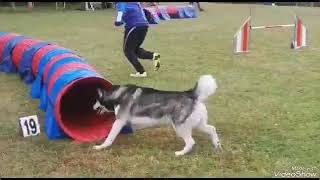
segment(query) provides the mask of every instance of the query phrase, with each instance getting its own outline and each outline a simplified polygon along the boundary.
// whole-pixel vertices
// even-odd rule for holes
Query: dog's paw
[[[222,146],[220,142],[219,142],[214,146],[215,150],[217,150],[219,152],[223,151],[222,150]]]
[[[186,154],[182,151],[176,151],[175,154],[177,156],[182,156]]]
[[[101,145],[97,145],[92,147],[94,148],[92,149],[99,150],[106,148],[106,146]]]

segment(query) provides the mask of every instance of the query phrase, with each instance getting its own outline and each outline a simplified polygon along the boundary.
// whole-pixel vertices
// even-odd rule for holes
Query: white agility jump
[[[293,24],[277,25],[257,26],[251,26],[251,17],[250,15],[247,19],[236,33],[234,36],[233,41],[233,45],[234,53],[245,53],[249,52],[250,33],[251,29],[262,29],[275,28],[279,28],[294,27],[293,30],[293,39],[291,43],[291,48],[294,49],[299,49],[307,46],[307,30],[301,19],[299,17],[295,16],[295,23]]]
[[[269,28],[284,27],[292,27],[296,25],[294,24],[289,24],[287,25],[274,25],[264,26],[260,26],[252,27],[251,25],[251,29],[262,29]]]

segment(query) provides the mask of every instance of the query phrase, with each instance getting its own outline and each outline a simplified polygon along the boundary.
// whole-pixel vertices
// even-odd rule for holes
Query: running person
[[[124,38],[123,47],[124,53],[130,63],[132,64],[136,71],[137,72],[129,75],[132,77],[146,77],[147,73],[142,65],[137,58],[143,59],[154,60],[154,69],[157,71],[160,67],[160,54],[158,53],[147,51],[140,47],[143,43],[148,31],[149,24],[144,12],[142,5],[138,2],[117,2],[116,7],[118,12],[116,21],[115,22],[115,26],[120,26],[125,24]]]

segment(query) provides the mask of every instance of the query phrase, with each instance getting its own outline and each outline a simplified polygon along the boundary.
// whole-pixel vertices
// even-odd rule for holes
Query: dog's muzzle
[[[97,114],[102,114],[103,112],[103,106],[102,108],[101,106],[97,108]]]

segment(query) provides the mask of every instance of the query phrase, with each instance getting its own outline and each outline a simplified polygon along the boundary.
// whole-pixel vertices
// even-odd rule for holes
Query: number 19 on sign
[[[33,136],[35,136],[39,134],[40,132],[40,127],[37,116],[35,115],[31,116],[25,117],[20,118],[20,124],[22,131],[24,137]]]

